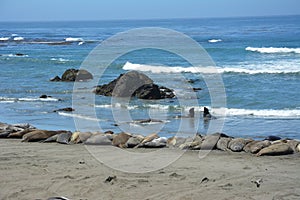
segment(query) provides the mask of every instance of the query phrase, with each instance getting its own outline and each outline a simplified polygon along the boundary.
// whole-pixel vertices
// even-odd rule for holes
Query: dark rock
[[[17,53],[14,55],[19,56],[24,56],[26,54],[21,53]]]
[[[92,79],[93,79],[93,75],[89,72],[87,70],[81,69],[80,70],[76,69],[67,69],[63,74],[61,78],[58,76],[57,76],[49,80],[52,81],[63,81],[67,82],[82,81],[86,81]]]
[[[50,79],[50,81],[54,82],[58,82],[61,81],[61,78],[58,76],[53,77],[55,78]]]
[[[125,74],[122,74],[116,79],[107,84],[97,86],[94,92],[98,95],[110,96],[119,97],[136,97],[142,99],[156,99],[173,98],[175,95],[171,89],[164,87],[159,87],[158,85],[154,84],[152,79],[151,79],[146,75],[136,71],[131,71]]]
[[[78,70],[79,69],[70,69],[66,70],[63,74],[61,79],[63,80],[61,81],[84,81],[88,80],[93,79],[93,75],[86,70],[82,69]]]
[[[42,98],[45,99],[49,97],[53,97],[51,96],[49,96],[44,94],[42,95],[38,98]]]
[[[192,87],[193,91],[198,91],[203,89],[201,88],[193,88]]]
[[[74,111],[76,110],[70,107],[65,107],[67,108],[63,108],[52,111],[55,112],[61,111],[70,112]]]

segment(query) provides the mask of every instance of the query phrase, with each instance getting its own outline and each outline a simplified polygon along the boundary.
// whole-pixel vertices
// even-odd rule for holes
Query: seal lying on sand
[[[255,154],[253,153],[257,153],[262,149],[271,145],[271,142],[267,140],[262,140],[264,141],[255,141],[249,142],[246,146],[245,144],[244,151],[248,153],[250,153],[248,152]]]
[[[119,134],[114,137],[112,141],[112,145],[122,148],[126,147],[126,145],[125,145],[127,141],[128,141],[131,136],[132,138],[131,134],[130,134],[123,132]]]
[[[235,138],[231,140],[228,145],[229,149],[230,149],[234,152],[241,152],[246,144],[247,144],[253,140],[240,138]]]
[[[71,140],[72,132],[68,131],[68,132],[58,134],[58,136],[56,140],[57,143],[64,144],[69,144],[70,138]]]
[[[22,142],[39,141],[44,140],[52,136],[60,133],[65,133],[69,131],[61,130],[56,131],[40,130],[35,130],[33,131],[28,133],[24,135],[23,134],[22,141]]]
[[[12,133],[7,136],[10,138],[22,138],[23,136],[24,135],[37,129],[24,129],[24,130]]]
[[[273,144],[259,151],[256,155],[259,156],[269,155],[272,156],[277,155],[281,155],[292,154],[294,152],[292,148],[286,143],[275,143],[277,144]]]

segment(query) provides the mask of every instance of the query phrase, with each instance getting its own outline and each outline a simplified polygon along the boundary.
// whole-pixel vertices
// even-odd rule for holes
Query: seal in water
[[[194,118],[195,112],[194,113],[194,108],[190,108],[189,111],[189,115],[185,116],[184,114],[183,116],[179,115],[175,116],[175,118]]]
[[[216,119],[216,117],[212,116],[210,113],[208,108],[206,107],[204,107],[203,118],[206,120],[212,119]]]

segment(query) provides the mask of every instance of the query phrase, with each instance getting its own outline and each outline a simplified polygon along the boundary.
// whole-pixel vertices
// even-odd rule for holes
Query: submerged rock
[[[142,99],[159,99],[172,98],[176,96],[171,89],[162,86],[158,86],[152,82],[154,81],[144,74],[136,71],[131,71],[125,74],[121,74],[119,77],[107,84],[97,86],[94,92],[98,95],[110,96],[119,97],[136,97]]]

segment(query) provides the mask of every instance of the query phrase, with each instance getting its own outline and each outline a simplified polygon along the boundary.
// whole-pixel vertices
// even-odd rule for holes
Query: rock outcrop
[[[81,81],[85,81],[93,79],[93,75],[89,72],[87,70],[81,69],[75,69],[71,68],[73,69],[67,69],[63,74],[61,78],[58,76],[57,76],[49,80],[55,82],[61,81],[68,82]]]
[[[97,86],[94,92],[98,95],[110,96],[119,97],[136,97],[140,99],[159,99],[172,98],[176,96],[171,89],[162,86],[158,86],[158,85],[152,82],[154,81],[144,74],[136,71],[131,71],[125,74],[122,74],[117,78],[107,84]]]

